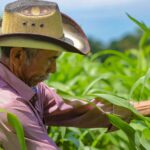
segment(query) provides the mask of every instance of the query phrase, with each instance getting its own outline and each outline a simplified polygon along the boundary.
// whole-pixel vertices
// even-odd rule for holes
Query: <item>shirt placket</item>
[[[36,108],[36,103],[38,98],[36,93],[29,102],[28,100],[28,103],[30,107],[36,116],[39,122],[39,123],[45,132],[47,133],[47,130],[45,125],[44,125],[42,120],[39,114],[37,109]]]

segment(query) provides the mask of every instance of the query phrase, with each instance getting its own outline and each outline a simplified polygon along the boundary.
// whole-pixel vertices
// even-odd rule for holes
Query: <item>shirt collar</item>
[[[31,87],[30,87],[21,80],[16,76],[5,66],[1,63],[0,64],[0,77],[6,82],[14,89],[18,92],[21,97],[26,100],[30,100],[35,94],[35,93],[32,89]]]

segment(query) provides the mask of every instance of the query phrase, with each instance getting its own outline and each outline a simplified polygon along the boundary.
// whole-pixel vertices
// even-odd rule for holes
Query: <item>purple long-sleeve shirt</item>
[[[47,136],[46,126],[62,126],[85,127],[109,127],[110,124],[106,116],[105,112],[112,112],[112,105],[108,103],[104,104],[99,102],[93,101],[100,109],[99,109],[93,105],[87,104],[86,102],[74,100],[70,101],[65,101],[56,93],[54,89],[47,86],[43,83],[40,83],[36,86],[37,92],[35,93],[35,91],[18,78],[11,72],[4,65],[0,63],[0,108],[6,109],[7,111],[11,112],[17,116],[21,122],[24,128],[25,138],[27,146],[27,150],[58,150],[58,149],[54,142]],[[8,124],[7,119],[5,113],[0,113],[0,144],[7,150],[20,150],[19,145],[14,129]],[[35,96],[37,94],[35,105],[32,105],[31,102]]]

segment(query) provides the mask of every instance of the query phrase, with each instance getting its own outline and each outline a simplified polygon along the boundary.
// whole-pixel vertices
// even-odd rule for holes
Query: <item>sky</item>
[[[61,11],[72,17],[72,18],[78,22],[78,23],[83,29],[87,35],[105,43],[107,43],[113,40],[121,38],[123,36],[128,33],[134,33],[135,31],[138,27],[127,17],[126,13],[128,13],[140,21],[144,21],[149,27],[150,23],[150,14],[149,10],[150,4],[150,0],[52,0],[53,2],[57,2]],[[6,3],[14,1],[15,0],[0,0],[0,13],[2,13],[5,5]]]

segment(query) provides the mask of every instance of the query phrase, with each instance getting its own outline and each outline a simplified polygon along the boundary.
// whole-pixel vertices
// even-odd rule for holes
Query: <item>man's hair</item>
[[[9,58],[10,54],[10,51],[12,47],[1,47],[1,56],[3,53],[4,56]]]
[[[30,48],[24,48],[22,49],[26,52],[28,59],[31,59],[37,54],[38,50]],[[8,58],[10,57],[10,52],[12,47],[1,47],[1,55],[3,55]]]

